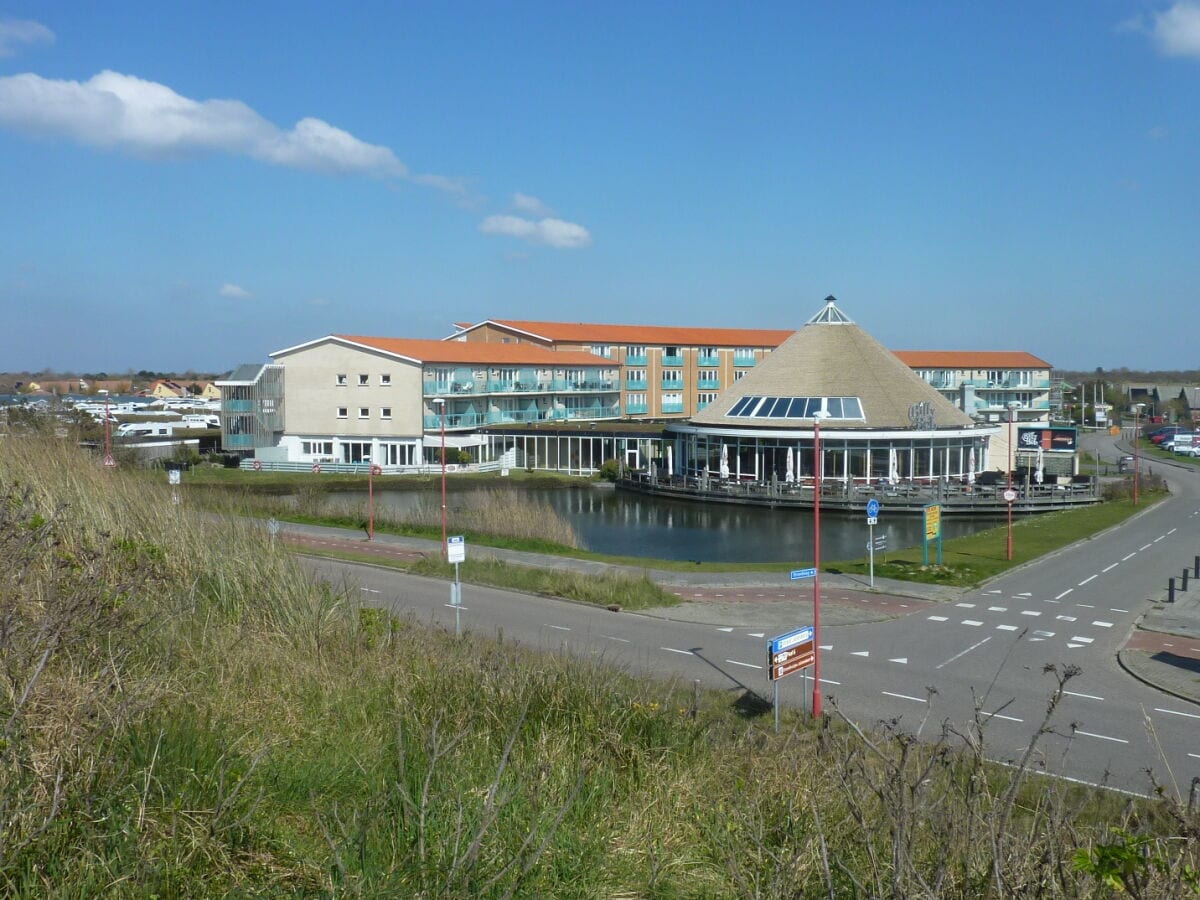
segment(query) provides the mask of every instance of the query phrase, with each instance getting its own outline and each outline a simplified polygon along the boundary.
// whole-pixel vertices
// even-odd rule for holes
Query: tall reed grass
[[[603,660],[539,654],[468,634],[463,640],[363,606],[300,573],[285,551],[252,526],[174,503],[166,484],[99,468],[95,461],[59,445],[9,439],[0,446],[0,674],[0,893],[22,896],[295,896],[497,897],[1096,896],[1118,887],[1136,897],[1178,897],[1197,890],[1199,824],[1194,813],[1168,797],[1145,803],[992,767],[983,759],[981,721],[922,744],[894,726],[868,732],[835,716],[818,729],[790,716],[785,734],[775,735],[755,716],[761,705],[684,685],[629,679]],[[1071,672],[1048,674],[1048,721]]]

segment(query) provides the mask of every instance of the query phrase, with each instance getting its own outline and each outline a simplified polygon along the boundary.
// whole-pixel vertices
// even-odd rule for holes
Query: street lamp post
[[[103,465],[108,468],[115,467],[115,461],[111,452],[111,428],[109,406],[110,391],[106,389],[101,390],[105,398],[104,421],[105,441],[104,450]]]
[[[1013,401],[1008,404],[1009,416],[1008,465],[1007,488],[1006,492],[1007,504],[1007,560],[1011,561],[1013,557],[1013,534],[1012,515],[1014,494],[1012,477],[1014,436],[1013,425],[1017,407],[1018,409],[1021,403]]]
[[[814,652],[812,706],[812,716],[818,720],[822,714],[822,700],[820,674],[820,511],[822,464],[820,436],[820,419],[829,414],[820,411],[814,418],[814,540],[813,642]]]
[[[445,400],[441,398],[436,398],[431,401],[439,410],[441,437],[441,507],[442,529],[442,551],[443,559],[447,558],[447,515],[446,492],[446,450],[445,427]]]
[[[1140,459],[1139,444],[1139,422],[1141,410],[1145,407],[1144,403],[1134,403],[1135,419],[1135,426],[1133,436],[1133,454],[1134,458],[1133,473],[1133,482],[1132,495],[1133,503],[1136,507],[1139,502],[1139,463]]]

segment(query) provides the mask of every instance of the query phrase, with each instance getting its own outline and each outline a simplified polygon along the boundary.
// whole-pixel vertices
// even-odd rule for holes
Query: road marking
[[[1040,616],[1042,612],[1033,610],[1025,610],[1021,611],[1021,615],[1032,616]]]
[[[1079,587],[1081,587],[1098,577],[1098,573],[1090,576],[1078,584]]]
[[[1189,751],[1188,756],[1195,758],[1200,759],[1200,754],[1190,753]]]
[[[1072,643],[1068,642],[1067,646],[1072,649],[1079,648],[1085,645],[1082,644]]]
[[[820,644],[819,649],[824,650],[831,650],[833,649],[833,645],[821,645]]]
[[[631,643],[631,640],[613,636],[605,635],[601,636],[605,638],[614,641],[626,643]]]
[[[1056,632],[1041,630],[1036,630],[1034,634],[1042,638],[1050,638],[1054,636]]]
[[[1121,562],[1127,561],[1131,558],[1136,555],[1136,551],[1128,554],[1124,557],[1122,558]]]
[[[939,669],[945,666],[984,644],[992,638],[989,636],[976,643],[935,667],[935,668]]]
[[[1101,574],[1106,573],[1115,568],[1121,563],[1117,562],[1112,564],[1105,568],[1101,570]]]
[[[1060,600],[1066,596],[1074,590],[1074,588],[1069,588],[1058,595],[1054,598],[1056,601]]]
[[[1105,699],[1098,696],[1063,690],[1064,695],[1074,696],[1078,698],[1102,701]]]
[[[1098,627],[1109,628],[1113,627],[1113,623],[1102,621],[1097,620],[1092,622],[1091,624]]]
[[[905,657],[901,658],[890,659],[887,661],[902,664],[907,664],[909,660]]]
[[[1165,709],[1159,708],[1154,708],[1154,710],[1159,712],[1196,719],[1200,719],[1200,715],[1189,713]]]
[[[368,587],[363,587],[359,589],[365,592],[377,594],[381,593],[381,591],[376,589],[366,588]]]
[[[1176,526],[1176,528],[1172,528],[1165,534],[1169,536],[1174,533],[1178,530]]]
[[[1076,621],[1076,617],[1063,615],[1058,615],[1055,619],[1070,622]]]
[[[995,589],[987,591],[987,593],[992,594],[998,594],[1002,593],[1002,591],[998,589]]]
[[[1032,596],[1031,592],[1022,592],[1018,594],[1015,596],[1020,597],[1027,598]]]
[[[1096,607],[1094,605],[1086,604],[1085,604],[1080,603],[1075,605],[1082,608],[1086,608],[1093,609]]]
[[[1071,640],[1085,644],[1089,644],[1093,642],[1093,639],[1089,637],[1072,636]]]
[[[852,655],[864,657],[869,657],[869,651],[855,651],[850,654]]]
[[[544,627],[546,627],[558,630],[568,631],[572,629],[568,627],[555,625],[547,623],[544,623]]]
[[[932,615],[927,618],[932,621],[943,622],[947,621],[947,617],[941,616]]]
[[[681,649],[665,647],[660,647],[660,650],[681,654],[688,655],[694,655],[693,651]]]
[[[757,638],[761,638],[765,637],[765,633],[759,632],[757,633],[749,633],[749,636]]]
[[[1092,737],[1099,739],[1126,744],[1128,744],[1129,740],[1092,733],[1080,730],[1075,730],[1074,734]]]
[[[1118,612],[1123,613],[1128,613],[1129,611],[1130,610],[1119,608],[1110,608],[1110,611]]]
[[[1156,538],[1155,538],[1153,542],[1151,543],[1156,543],[1161,541],[1162,540],[1166,537],[1166,535],[1162,535]]]
[[[961,624],[970,626],[975,627],[980,627],[984,624],[980,621],[967,619],[969,620],[962,620]]]
[[[927,703],[927,699],[886,691],[881,691],[882,694],[888,696],[901,699],[911,700],[916,702]]]
[[[733,627],[723,627],[716,629],[722,632],[729,633],[733,631]]]
[[[975,608],[976,604],[972,603],[960,602],[955,604],[956,607],[965,608]]]
[[[842,682],[822,678],[818,680],[825,684],[830,684],[840,686]]]
[[[988,611],[1001,612],[1007,612],[1007,607],[991,606],[993,607],[988,607]]]
[[[759,665],[738,661],[736,660],[727,659],[725,661],[730,664],[751,668],[758,669],[762,669],[763,667]]]
[[[1001,624],[996,626],[997,630],[1008,631],[1016,631],[1020,628],[1018,626],[1012,625]]]
[[[1147,544],[1139,548],[1139,553],[1140,552],[1150,548],[1153,545],[1149,544]]]
[[[981,714],[990,718],[1001,719],[1018,723],[1022,723],[1024,719],[1009,716],[998,713],[989,713],[981,710]]]

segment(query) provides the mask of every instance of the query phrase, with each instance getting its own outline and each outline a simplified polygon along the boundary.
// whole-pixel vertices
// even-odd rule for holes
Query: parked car
[[[1190,432],[1179,432],[1165,439],[1159,446],[1164,449],[1174,452],[1178,452],[1184,448],[1192,446],[1195,441],[1195,435]]]
[[[1132,471],[1134,464],[1134,457],[1130,455],[1126,455],[1119,458],[1118,463],[1118,472],[1124,473],[1125,472]]]
[[[1152,443],[1160,445],[1169,438],[1185,430],[1182,426],[1172,425],[1162,429],[1158,429],[1151,435],[1150,439]]]

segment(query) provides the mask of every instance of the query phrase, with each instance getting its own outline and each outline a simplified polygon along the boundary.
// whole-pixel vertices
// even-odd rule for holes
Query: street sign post
[[[767,641],[767,675],[773,686],[773,700],[775,727],[778,731],[779,719],[778,680],[814,665],[816,651],[814,626],[806,626],[777,636]]]
[[[815,567],[811,568],[792,570],[789,575],[791,580],[800,580],[815,577],[817,571]]]
[[[880,509],[879,500],[872,498],[867,501],[866,507],[867,523],[869,531],[868,547],[869,555],[869,586],[874,588],[874,539],[873,530],[878,521]]]
[[[937,504],[930,504],[924,507],[923,565],[929,565],[929,547],[930,541],[936,541],[937,547],[937,564],[941,565],[943,561],[942,540],[941,507]]]
[[[459,565],[466,560],[465,536],[449,536],[446,544],[447,552],[447,560],[455,565],[455,576],[451,586],[451,598],[450,605],[455,611],[455,633],[457,637],[461,634],[461,612],[462,608],[461,591],[461,585],[459,575]]]

